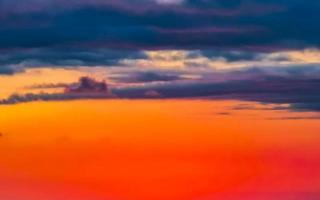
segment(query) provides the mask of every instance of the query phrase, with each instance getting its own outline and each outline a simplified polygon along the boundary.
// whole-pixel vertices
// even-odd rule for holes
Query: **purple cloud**
[[[109,86],[104,82],[100,82],[87,77],[82,77],[78,83],[67,86],[64,93],[52,94],[43,93],[39,94],[13,95],[6,99],[0,101],[1,104],[8,104],[40,100],[57,100],[80,99],[92,98],[93,99],[116,98],[136,99],[153,98],[195,98],[218,99],[233,99],[249,101],[254,101],[266,103],[285,104],[290,104],[289,108],[295,110],[307,110],[320,111],[320,95],[319,91],[320,83],[320,77],[316,74],[305,73],[305,71],[318,71],[318,67],[311,68],[305,67],[299,69],[288,67],[289,68],[276,69],[272,72],[261,69],[247,69],[241,72],[237,71],[214,73],[211,78],[209,74],[197,80],[179,79],[158,83],[145,80],[144,84],[134,85],[130,85],[124,84]],[[224,79],[215,79],[214,76],[219,77],[224,76]],[[241,76],[241,73],[246,74],[246,76]],[[278,109],[284,109],[282,106]]]

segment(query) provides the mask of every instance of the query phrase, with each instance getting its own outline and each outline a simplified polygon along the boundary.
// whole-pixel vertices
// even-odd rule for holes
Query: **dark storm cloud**
[[[74,47],[82,46],[87,48],[102,47],[125,49],[125,48],[144,49],[183,49],[206,48],[239,49],[252,49],[264,51],[270,51],[278,49],[310,47],[318,47],[320,43],[319,35],[320,31],[319,16],[320,2],[311,0],[233,0],[229,1],[217,0],[190,0],[180,1],[170,1],[174,3],[159,3],[160,1],[145,0],[125,1],[127,0],[111,1],[96,0],[92,1],[57,1],[49,0],[45,1],[33,0],[9,1],[0,1],[0,24],[0,49],[25,48],[49,48],[58,46],[65,47]]]

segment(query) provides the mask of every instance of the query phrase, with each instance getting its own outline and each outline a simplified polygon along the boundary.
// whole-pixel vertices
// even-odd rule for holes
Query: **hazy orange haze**
[[[55,199],[68,200],[75,199],[110,200],[167,199],[173,200],[182,199],[248,199],[284,197],[280,199],[293,199],[301,194],[311,198],[320,188],[320,163],[319,159],[320,148],[318,144],[320,125],[318,120],[284,120],[289,111],[275,111],[271,109],[235,110],[231,108],[242,103],[233,101],[175,100],[162,101],[124,100],[88,101],[52,102],[38,102],[0,107],[0,120],[2,136],[0,142],[0,198],[14,200]],[[307,113],[296,113],[297,116],[304,117]],[[253,104],[252,105],[263,107],[263,105]]]

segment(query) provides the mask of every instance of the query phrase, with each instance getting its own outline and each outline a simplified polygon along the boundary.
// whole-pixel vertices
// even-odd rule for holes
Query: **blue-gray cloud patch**
[[[22,72],[24,70],[21,68],[16,66],[10,65],[5,65],[7,64],[1,66],[0,64],[0,75],[12,75],[18,72]]]
[[[50,67],[61,66],[65,67],[72,66],[114,66],[119,64],[122,59],[146,59],[147,57],[144,52],[140,51],[124,50],[98,49],[85,49],[81,48],[75,49],[71,48],[56,48],[48,49],[44,48],[36,49],[29,49],[9,51],[4,51],[0,56],[0,70],[10,69],[3,66],[14,65],[18,65],[26,67],[31,67],[52,66]]]
[[[148,71],[140,71],[136,72],[133,72],[125,74],[120,75],[122,76],[111,77],[109,78],[116,82],[123,83],[142,83],[161,82],[169,82],[181,80],[186,79],[182,77],[181,77],[178,72],[166,72]]]

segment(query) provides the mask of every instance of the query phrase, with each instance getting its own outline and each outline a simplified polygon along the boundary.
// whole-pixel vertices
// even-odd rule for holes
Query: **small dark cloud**
[[[224,59],[229,62],[249,61],[257,61],[261,59],[265,54],[266,53],[262,53],[250,51],[239,51],[233,50],[229,51],[217,50],[202,50],[197,53],[205,57],[212,59]],[[192,55],[193,54],[189,55],[192,56]]]
[[[158,91],[154,90],[149,90],[147,91],[146,91],[144,95],[145,95],[146,98],[161,98],[161,95]]]
[[[111,79],[117,82],[124,83],[141,83],[160,82],[169,82],[178,80],[182,80],[182,79],[178,73],[170,72],[161,72],[151,71],[148,71],[144,72],[135,72],[126,74],[119,77],[111,77]]]
[[[57,93],[53,94],[47,93],[40,93],[36,94],[30,93],[29,93],[21,95],[17,94],[12,95],[6,99],[4,99],[0,100],[0,104],[5,105],[9,105],[13,104],[30,102],[37,101],[60,101],[67,100],[88,99],[104,99],[113,98],[110,94],[100,93]]]
[[[61,88],[65,88],[69,86],[71,84],[69,83],[47,83],[43,84],[36,84],[26,87],[28,89],[48,89]]]
[[[276,105],[263,106],[259,106],[259,107],[255,105],[249,104],[240,104],[235,106],[234,106],[230,109],[233,110],[286,110],[290,109],[290,106],[285,106],[274,104]]]
[[[68,94],[80,94],[84,93],[101,94],[110,94],[110,92],[109,87],[105,81],[98,81],[92,78],[88,77],[85,76],[80,78],[78,83],[72,84],[69,85],[65,87],[65,93]]]
[[[320,95],[316,95],[316,97],[310,96],[304,97],[300,97],[300,100],[296,102],[291,104],[290,107],[293,110],[304,111],[313,110],[320,111]],[[309,103],[306,103],[307,102]]]
[[[285,117],[280,117],[266,118],[269,120],[320,120],[320,116],[292,116],[288,117],[289,116]]]
[[[227,116],[233,114],[229,112],[220,112],[216,113],[218,115],[222,115]]]
[[[26,102],[39,101],[53,101],[64,100],[87,99],[100,99],[115,98],[105,81],[96,81],[95,79],[88,77],[81,77],[78,83],[70,84],[66,86],[63,93],[47,93],[43,92],[35,94],[34,93],[20,94],[14,94],[5,99],[0,100],[0,104],[13,104]]]

